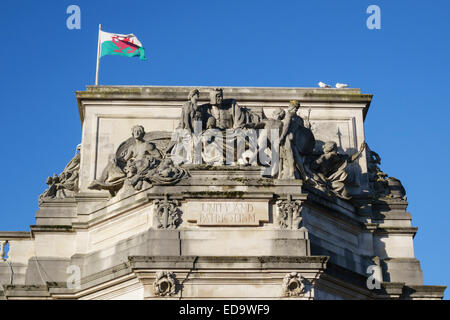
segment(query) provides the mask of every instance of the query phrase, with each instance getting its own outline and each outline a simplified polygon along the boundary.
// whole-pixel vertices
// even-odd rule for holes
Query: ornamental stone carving
[[[156,223],[158,229],[176,229],[180,225],[181,221],[181,211],[179,208],[180,203],[176,200],[169,200],[166,194],[164,199],[154,201],[154,216]]]
[[[277,212],[277,217],[276,221],[280,229],[300,229],[302,221],[302,217],[301,215],[302,209],[301,202],[299,201],[292,200],[292,196],[288,194],[287,200],[281,200],[277,202],[278,211]]]
[[[305,292],[305,286],[303,282],[303,277],[302,277],[296,272],[291,272],[284,277],[282,285],[282,295],[286,297],[294,297],[303,295]]]
[[[323,192],[347,200],[352,199],[347,190],[348,182],[348,166],[360,157],[366,146],[365,142],[361,144],[360,150],[352,155],[339,153],[335,141],[325,142],[320,153],[315,152],[316,140],[311,129],[310,110],[307,118],[303,119],[298,113],[301,106],[298,100],[291,100],[288,108],[275,110],[272,118],[267,118],[262,110],[258,112],[239,106],[235,99],[224,99],[222,88],[217,88],[209,91],[210,99],[209,103],[199,104],[200,89],[192,89],[183,105],[178,127],[175,132],[146,132],[142,126],[133,126],[132,137],[122,143],[110,159],[101,176],[94,180],[87,188],[95,190],[108,190],[113,197],[123,188],[130,188],[140,190],[158,185],[173,185],[190,176],[183,164],[250,165],[263,167],[262,176],[284,180],[301,179],[306,184]],[[375,189],[384,196],[403,199],[404,193],[400,182],[394,178],[387,178],[377,165],[379,158],[377,154],[369,151],[369,178],[372,184],[376,181]],[[50,197],[56,188],[50,188],[47,193]],[[55,178],[49,178],[49,184],[53,186]]]
[[[61,174],[59,175],[54,174],[52,177],[47,178],[46,182],[49,187],[39,196],[39,204],[47,200],[57,199],[61,199],[72,196],[78,191],[78,186],[80,163],[80,159],[81,155],[80,153],[81,145],[78,145],[76,149],[76,153],[75,155],[66,166]]]
[[[164,297],[168,296],[172,296],[177,293],[178,287],[178,282],[176,278],[174,273],[169,271],[161,271],[156,274],[156,278],[153,284],[153,292],[155,296],[160,296]]]

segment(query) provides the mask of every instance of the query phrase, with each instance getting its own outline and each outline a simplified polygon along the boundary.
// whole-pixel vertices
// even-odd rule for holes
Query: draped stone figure
[[[195,119],[198,119],[198,114],[201,112],[198,108],[197,102],[199,98],[199,89],[194,89],[190,91],[188,97],[188,101],[183,104],[181,117],[180,120],[179,128],[189,130],[189,132],[194,132],[194,125],[193,123]]]
[[[280,168],[279,179],[293,179],[300,178],[306,180],[306,176],[304,166],[305,160],[305,156],[312,154],[315,143],[315,139],[310,129],[309,118],[305,128],[305,122],[297,113],[300,107],[300,103],[297,101],[291,101],[290,106],[285,112],[286,116],[283,120],[283,130],[280,139]]]
[[[259,132],[258,143],[259,146],[266,146],[264,140],[267,140],[268,146],[271,150],[272,154],[272,168],[270,176],[280,179],[307,179],[304,167],[306,156],[311,155],[315,144],[315,140],[310,127],[309,119],[305,122],[297,113],[300,107],[300,102],[292,100],[290,106],[285,110],[283,109],[275,110],[271,118],[262,120],[254,126],[257,129],[266,129]],[[272,130],[278,133],[278,142],[273,140]],[[277,142],[279,145],[279,153],[273,151],[277,148]]]
[[[260,164],[269,165],[269,159],[271,163],[270,171],[267,175],[275,178],[279,177],[280,165],[280,137],[283,131],[283,120],[285,117],[286,112],[282,108],[274,111],[270,118],[261,120],[258,124],[255,125],[255,129],[263,129],[258,131],[257,146],[257,150],[254,151],[249,159],[250,164],[256,163],[256,159],[260,153]],[[267,157],[267,159],[261,159],[263,152],[266,152],[266,147],[270,150],[271,158]]]
[[[194,132],[194,121],[199,121],[201,124],[201,130],[212,129],[217,129],[221,130],[243,128],[247,126],[251,123],[256,123],[261,120],[260,115],[252,112],[246,108],[240,107],[235,99],[223,99],[223,91],[221,88],[217,88],[210,91],[210,102],[202,105],[198,105],[199,93],[199,89],[192,89],[188,96],[188,101],[183,104],[180,118],[178,128],[187,129],[190,133]]]
[[[206,128],[216,128],[220,130],[243,128],[248,127],[259,122],[261,119],[260,115],[252,112],[246,108],[240,107],[235,99],[223,99],[223,89],[217,88],[210,92],[210,103],[204,106],[206,110]]]
[[[360,150],[351,156],[344,154],[339,154],[337,150],[337,144],[333,141],[328,141],[323,146],[323,154],[319,156],[316,160],[312,161],[310,165],[312,176],[311,183],[320,190],[327,192],[331,192],[344,199],[351,199],[345,188],[348,175],[346,171],[347,166],[354,161],[361,155],[365,148],[365,143],[361,143]]]

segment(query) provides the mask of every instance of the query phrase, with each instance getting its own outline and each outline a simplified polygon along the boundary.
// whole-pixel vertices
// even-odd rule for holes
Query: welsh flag
[[[141,60],[146,60],[145,56],[145,52],[140,41],[139,41],[135,35],[131,34],[126,35],[120,34],[108,33],[100,30],[100,57],[107,55],[118,55],[130,57],[139,56]]]

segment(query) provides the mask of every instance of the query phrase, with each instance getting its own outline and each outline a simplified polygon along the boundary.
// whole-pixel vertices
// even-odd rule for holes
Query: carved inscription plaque
[[[186,206],[187,220],[201,226],[256,226],[260,225],[260,222],[268,222],[268,201],[240,201],[187,201]]]

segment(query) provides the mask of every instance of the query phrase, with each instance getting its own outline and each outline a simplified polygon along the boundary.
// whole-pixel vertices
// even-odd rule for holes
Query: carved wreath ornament
[[[153,284],[153,290],[155,295],[158,296],[171,296],[175,294],[177,290],[177,281],[173,272],[165,271],[161,271],[156,274],[156,279],[154,283]]]
[[[282,285],[282,290],[283,296],[289,297],[292,296],[298,296],[302,295],[305,291],[305,287],[300,276],[299,276],[297,272],[291,272],[284,277]]]

